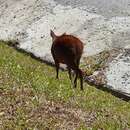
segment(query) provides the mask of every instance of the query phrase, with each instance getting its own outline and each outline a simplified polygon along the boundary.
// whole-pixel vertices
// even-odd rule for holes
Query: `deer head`
[[[51,30],[50,31],[50,35],[52,38],[53,43],[55,41],[57,37],[55,33]]]

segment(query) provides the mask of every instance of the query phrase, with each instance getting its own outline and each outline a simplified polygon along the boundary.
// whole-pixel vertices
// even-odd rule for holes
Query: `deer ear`
[[[53,40],[55,40],[57,36],[55,34],[51,29],[50,31],[50,36],[51,36]]]
[[[68,35],[65,33],[67,32],[63,33],[63,35]]]

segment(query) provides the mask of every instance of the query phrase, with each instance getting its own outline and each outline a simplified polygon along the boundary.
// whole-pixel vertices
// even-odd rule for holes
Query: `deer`
[[[76,88],[77,86],[77,78],[80,78],[80,89],[83,90],[83,73],[81,69],[79,67],[80,61],[83,51],[83,42],[78,38],[72,35],[67,35],[69,34],[64,33],[61,35],[60,36],[55,34],[51,29],[50,31],[50,35],[52,39],[51,53],[54,60],[55,65],[56,69],[56,78],[59,79],[59,75],[58,77],[60,63],[65,64],[66,64],[68,70],[69,78],[72,82],[71,71],[73,70],[76,75],[75,76],[74,82],[73,84],[74,86],[72,87]]]

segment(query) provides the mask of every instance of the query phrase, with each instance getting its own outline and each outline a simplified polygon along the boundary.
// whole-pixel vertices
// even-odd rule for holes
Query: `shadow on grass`
[[[88,80],[85,81],[88,83],[88,84],[93,86],[96,87],[96,88],[101,90],[105,92],[111,93],[112,95],[121,99],[128,102],[129,100],[130,102],[130,97],[128,96],[124,93],[124,94],[118,91],[116,91],[112,89],[108,86],[104,85],[97,85],[93,82],[91,82]]]
[[[0,42],[5,44],[9,46],[10,47],[12,47],[19,52],[31,57],[36,60],[42,63],[45,63],[46,64],[54,67],[55,65],[53,62],[45,60],[40,57],[35,56],[32,52],[28,52],[23,49],[18,47],[19,43],[20,42],[14,41],[0,41]],[[66,69],[61,67],[61,68],[59,69],[64,70]]]
[[[93,86],[96,87],[96,88],[101,90],[112,94],[112,95],[121,99],[128,102],[129,100],[130,102],[130,97],[125,94],[121,93],[110,88],[110,86],[108,89],[108,86],[102,85],[98,85],[93,81],[92,83],[86,75],[85,80],[88,84]],[[34,55],[33,53],[25,51],[25,50],[18,47],[19,43],[20,42],[14,41],[1,41],[1,43],[6,44],[11,47],[12,47],[18,51],[25,54],[26,55],[27,55],[37,60],[42,63],[45,63],[46,64],[54,67],[55,66],[53,62],[48,61]],[[61,67],[61,68],[59,69],[64,70],[66,69]]]

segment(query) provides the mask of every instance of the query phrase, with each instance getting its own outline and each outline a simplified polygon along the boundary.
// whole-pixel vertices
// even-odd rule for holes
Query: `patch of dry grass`
[[[17,88],[19,89],[5,91],[1,90],[0,94],[1,100],[0,105],[1,103],[0,110],[0,114],[1,120],[0,125],[1,123],[1,129],[5,130],[6,128],[11,130],[18,129],[30,129],[34,128],[41,129],[54,129],[52,128],[59,129],[66,129],[71,130],[75,128],[77,128],[83,123],[86,127],[91,125],[96,119],[96,113],[88,112],[81,110],[83,109],[73,107],[69,105],[57,102],[47,100],[45,95],[41,94],[37,94],[32,90],[29,88]]]

